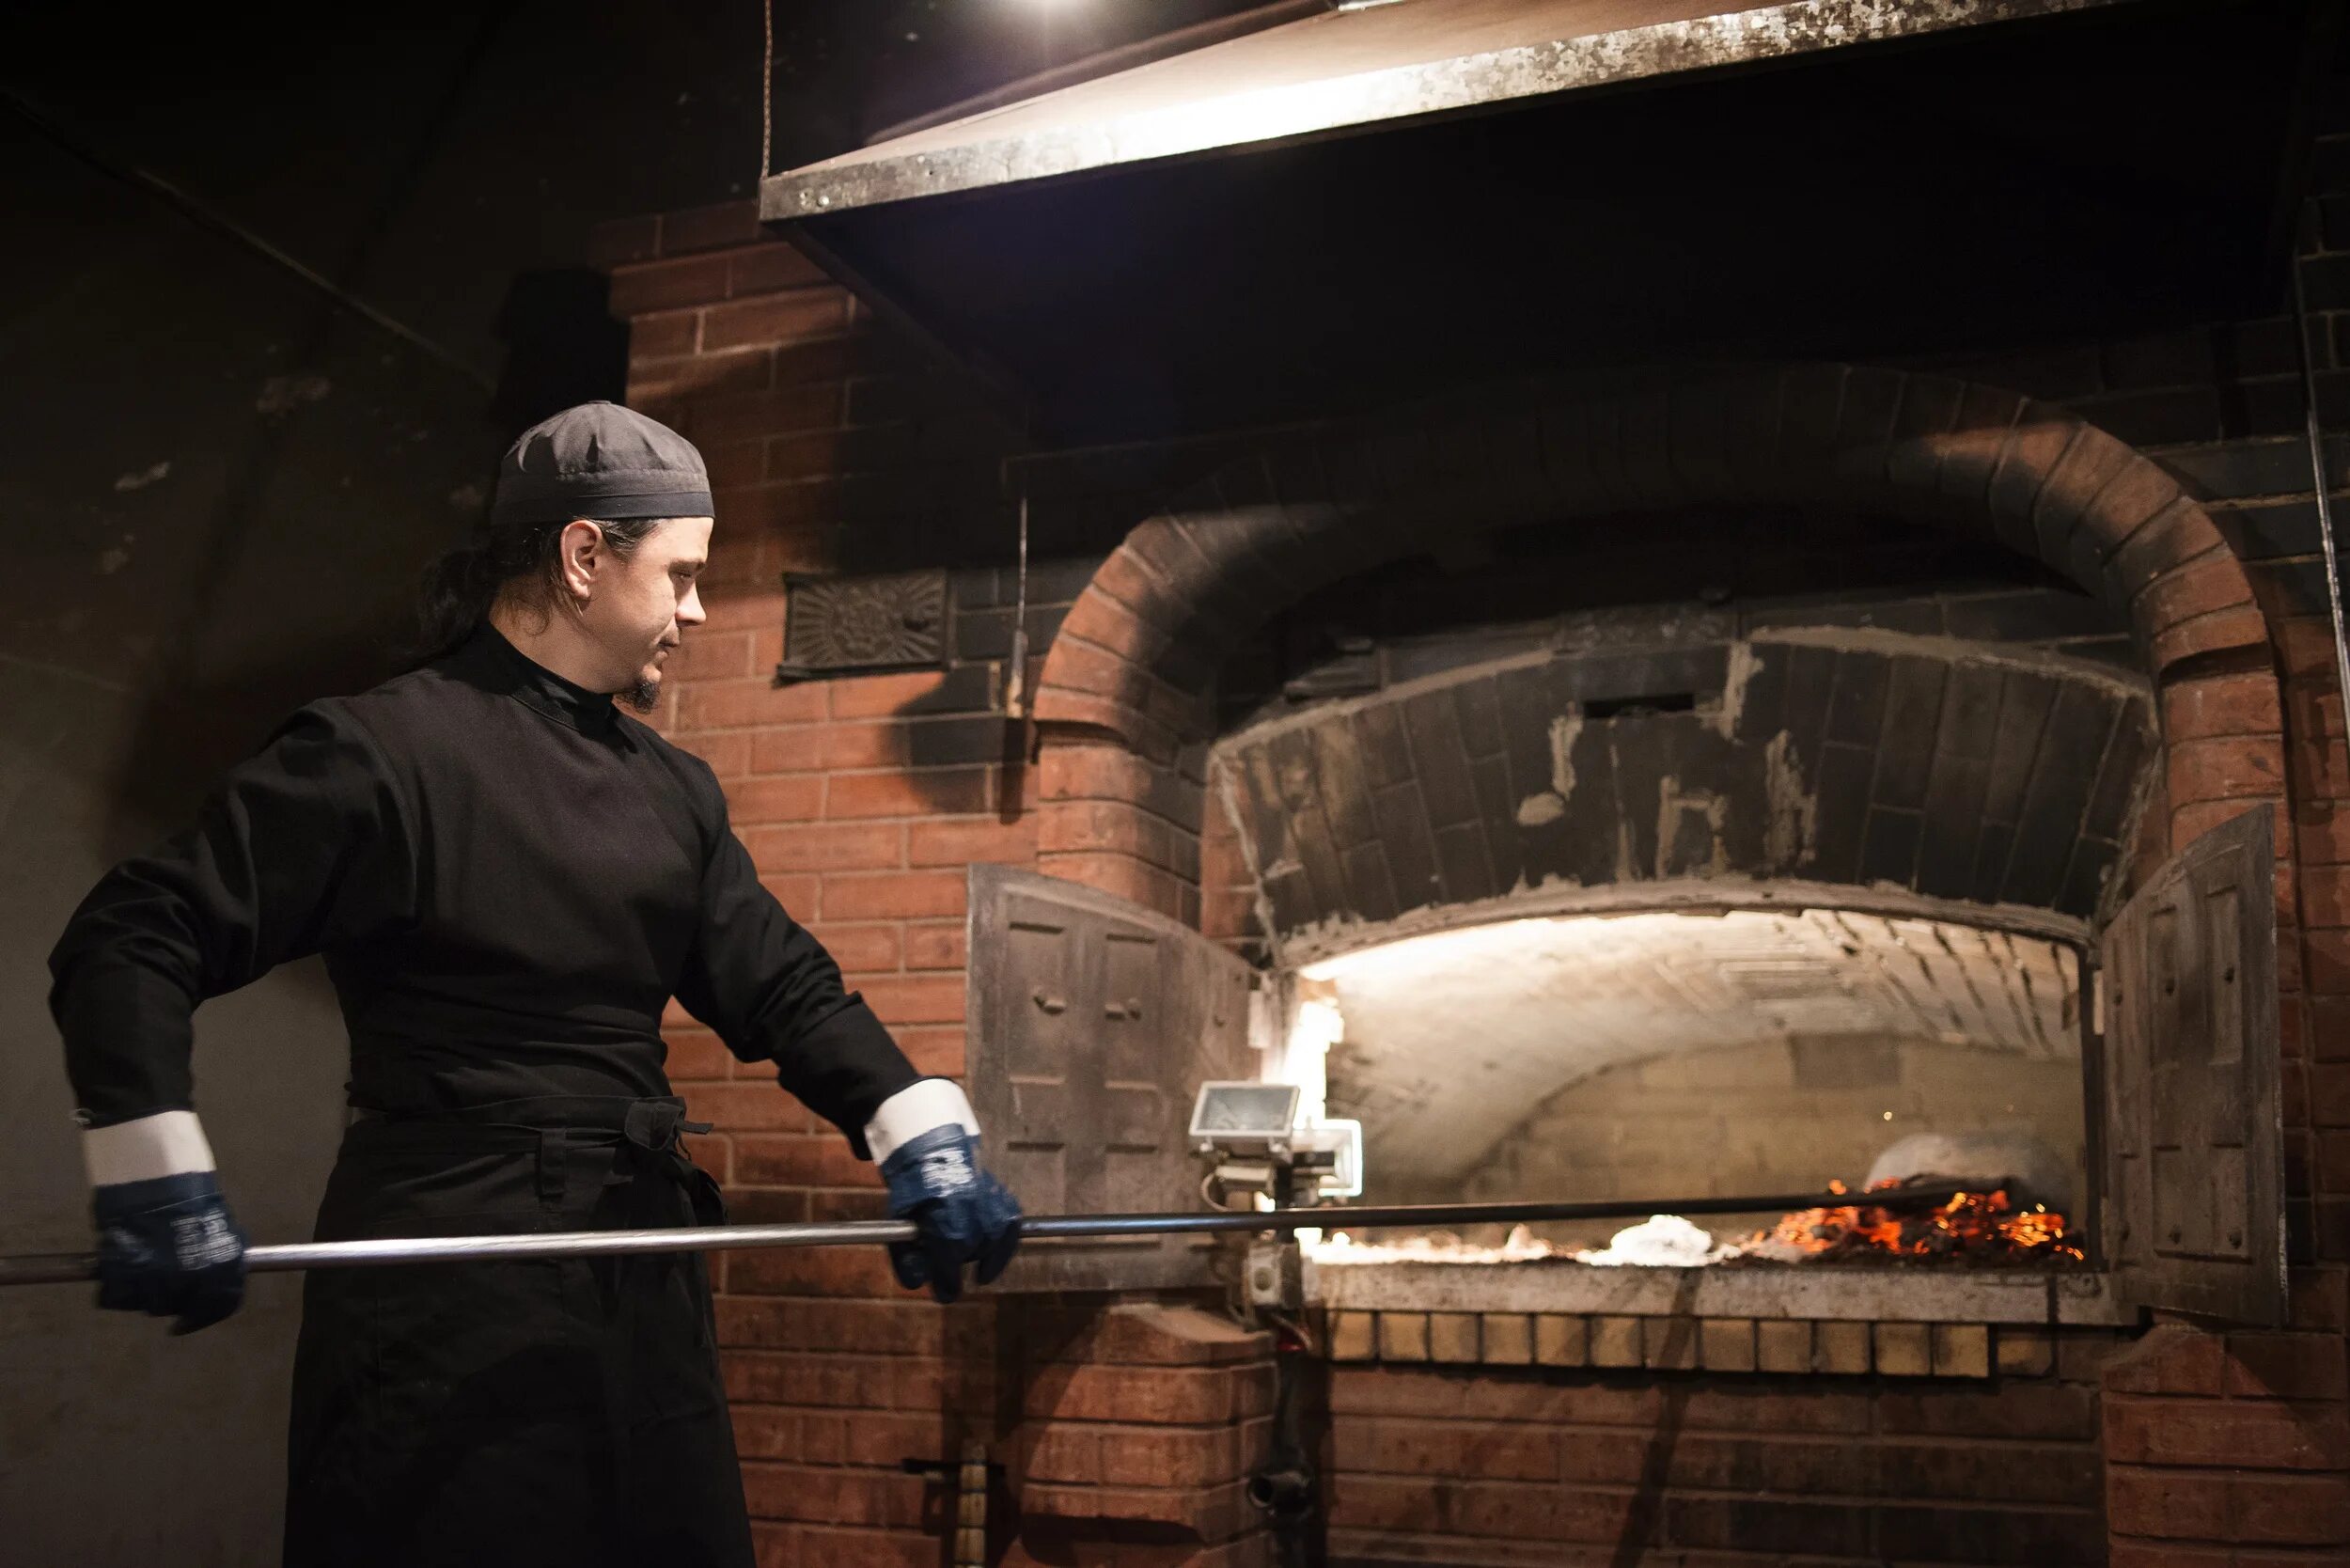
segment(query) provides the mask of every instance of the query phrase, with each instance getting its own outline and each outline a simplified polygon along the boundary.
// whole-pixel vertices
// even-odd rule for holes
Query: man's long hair
[[[483,524],[464,541],[437,557],[424,572],[416,610],[416,637],[407,651],[415,663],[431,662],[464,643],[484,621],[500,595],[512,588],[531,602],[551,610],[560,585],[559,540],[570,520],[499,525]],[[593,520],[614,554],[625,558],[665,520],[657,518]]]

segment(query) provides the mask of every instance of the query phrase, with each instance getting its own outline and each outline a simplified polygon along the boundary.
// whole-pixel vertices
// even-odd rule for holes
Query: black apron
[[[751,1568],[753,1549],[717,1356],[711,1292],[698,1253],[319,1269],[306,1276],[290,1436],[285,1568],[527,1568],[661,1563],[666,1568]],[[419,1116],[362,1116],[348,1130],[319,1215],[318,1240],[718,1224],[725,1216],[716,1184],[680,1149],[681,1099],[566,1096],[517,1100]]]

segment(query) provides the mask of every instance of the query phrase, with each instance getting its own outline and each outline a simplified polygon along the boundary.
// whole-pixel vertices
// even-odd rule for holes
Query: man
[[[227,1209],[192,1100],[190,1018],[195,1006],[303,953],[322,952],[352,1038],[351,1123],[319,1215],[320,1239],[707,1224],[722,1217],[715,1184],[680,1150],[682,1102],[669,1094],[658,1022],[672,995],[744,1060],[773,1060],[782,1083],[881,1164],[893,1214],[917,1221],[921,1241],[892,1249],[898,1278],[951,1301],[967,1264],[992,1279],[1017,1245],[1017,1204],[978,1164],[979,1131],[959,1088],[917,1074],[822,948],[760,886],[709,769],[614,706],[650,707],[670,651],[704,618],[696,585],[713,528],[706,471],[692,445],[655,421],[595,402],[528,430],[505,455],[485,535],[435,567],[423,611],[438,657],[363,696],[310,704],[227,779],[194,828],[109,873],[80,908],[53,953],[53,1000],[80,1107],[100,1238],[101,1305],[175,1317],[185,1333],[233,1312],[242,1294],[243,1237]],[[296,1360],[285,1562],[309,1565],[667,1563],[748,1568],[752,1554],[700,1258],[664,1254],[312,1272]]]

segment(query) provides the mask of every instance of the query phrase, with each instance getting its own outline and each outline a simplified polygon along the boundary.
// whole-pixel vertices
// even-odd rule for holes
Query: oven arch
[[[2268,623],[2243,566],[2201,502],[2155,461],[2062,407],[2015,392],[1932,373],[1836,363],[1705,371],[1647,371],[1526,385],[1434,403],[1362,424],[1279,433],[1133,529],[1093,574],[1055,638],[1037,684],[1039,870],[1116,893],[1198,926],[1201,914],[1198,868],[1204,745],[1214,729],[1205,698],[1223,650],[1311,589],[1402,557],[1442,534],[1706,503],[1801,503],[1874,510],[1996,541],[2071,578],[2127,619],[2156,687],[2165,745],[2169,848],[2264,799],[2282,801],[2286,781],[2179,765],[2205,710],[2280,712]]]

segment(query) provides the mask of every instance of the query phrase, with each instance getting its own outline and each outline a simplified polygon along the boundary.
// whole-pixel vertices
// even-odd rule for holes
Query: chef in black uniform
[[[108,873],[76,913],[52,956],[53,999],[80,1109],[99,1232],[101,1305],[172,1316],[182,1333],[227,1317],[242,1297],[243,1238],[223,1197],[192,1097],[191,1012],[295,956],[322,952],[350,1032],[352,1119],[316,1226],[320,1240],[713,1223],[723,1217],[715,1184],[682,1152],[683,1106],[666,1081],[659,1020],[673,996],[745,1062],[773,1062],[781,1083],[881,1165],[893,1213],[917,1221],[921,1240],[892,1249],[898,1278],[952,1300],[967,1265],[992,1279],[1018,1241],[1018,1206],[979,1162],[979,1129],[958,1087],[917,1074],[823,949],[761,886],[709,767],[620,710],[650,707],[665,659],[703,615],[696,587],[713,526],[706,472],[691,444],[641,415],[594,402],[527,431],[506,455],[484,534],[435,568],[425,609],[443,653],[365,695],[311,703],[226,779],[193,828]],[[309,1274],[295,1372],[284,1562],[295,1565],[750,1565],[752,1553],[701,1258],[686,1253],[345,1269]]]

